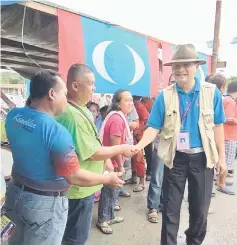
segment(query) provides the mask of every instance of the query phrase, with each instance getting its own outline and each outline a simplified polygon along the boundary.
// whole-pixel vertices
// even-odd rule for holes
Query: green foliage
[[[232,76],[228,78],[227,77],[227,82],[228,84],[232,82],[237,81],[237,76]]]
[[[17,73],[13,72],[1,72],[0,75],[0,80],[2,84],[24,84],[25,82],[24,78]]]

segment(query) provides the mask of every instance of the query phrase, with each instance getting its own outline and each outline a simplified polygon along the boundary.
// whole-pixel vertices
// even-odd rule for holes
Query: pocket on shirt
[[[168,111],[165,116],[165,120],[163,130],[162,128],[164,138],[167,139],[174,137],[175,123],[175,119],[176,121],[177,117],[173,111]]]

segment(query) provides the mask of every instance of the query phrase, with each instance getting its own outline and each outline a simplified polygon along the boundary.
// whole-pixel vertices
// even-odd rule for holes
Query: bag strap
[[[75,108],[84,116],[91,126],[94,132],[96,138],[99,142],[101,146],[102,144],[102,143],[99,137],[96,129],[94,125],[89,117],[80,107],[75,104],[71,102],[68,102],[69,104]]]

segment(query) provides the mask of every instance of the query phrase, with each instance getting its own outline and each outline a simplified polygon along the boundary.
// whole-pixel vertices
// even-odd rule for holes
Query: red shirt
[[[142,102],[147,110],[149,112],[150,112],[153,106],[153,102],[154,103],[152,99],[148,99],[150,100],[142,101]]]
[[[226,119],[228,122],[228,119],[233,119],[233,118],[237,119],[237,102],[229,96],[227,96],[223,99],[223,103]],[[237,140],[237,125],[235,124],[226,123],[224,124],[225,140]]]
[[[117,114],[112,114],[106,123],[104,130],[103,141],[103,145],[106,146],[111,146],[111,142],[110,137],[113,136],[117,136],[121,137],[121,141],[120,144],[125,144],[126,142],[126,128],[125,123],[121,116]],[[118,166],[117,162],[115,160],[111,159],[114,167],[117,168]],[[123,161],[124,163],[125,159],[123,156]]]
[[[138,137],[138,141],[139,140],[142,138],[143,132],[144,131],[140,132],[139,131],[144,128],[149,117],[149,113],[145,106],[144,105],[144,104],[139,101],[134,101],[134,105],[137,111],[137,113],[139,117],[139,128],[134,130],[134,134]]]

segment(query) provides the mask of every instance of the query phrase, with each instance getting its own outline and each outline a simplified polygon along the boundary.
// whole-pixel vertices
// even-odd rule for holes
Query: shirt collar
[[[195,85],[193,89],[187,94],[190,94],[194,92],[194,91],[199,92],[200,90],[200,83],[199,79],[195,77],[194,80],[195,78]],[[177,81],[175,84],[177,92],[186,93],[179,87],[178,86]]]

